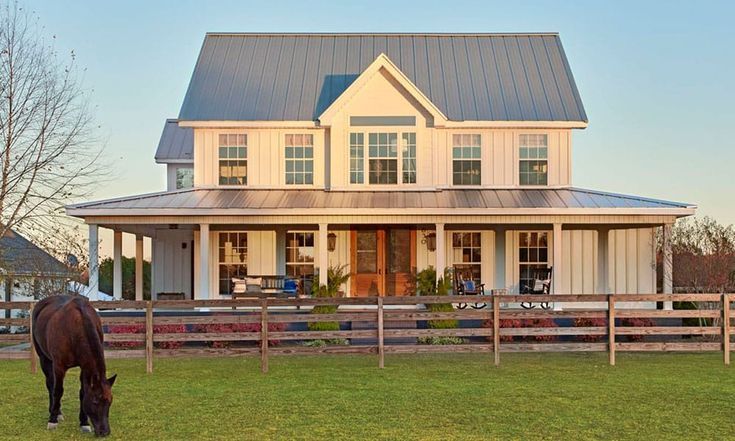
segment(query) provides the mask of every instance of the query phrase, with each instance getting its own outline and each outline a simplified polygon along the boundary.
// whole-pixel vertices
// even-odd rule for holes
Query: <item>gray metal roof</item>
[[[367,66],[383,53],[452,121],[588,121],[558,34],[534,34],[206,34],[179,116],[179,120],[288,121],[314,121],[348,87]]]
[[[30,275],[51,276],[55,277],[62,276],[71,276],[72,272],[62,263],[54,257],[13,230],[9,230],[3,237],[0,237],[0,274],[15,275]]]
[[[69,214],[82,216],[93,211],[103,210],[123,215],[146,210],[148,215],[156,214],[154,210],[177,211],[195,211],[201,214],[225,213],[220,210],[249,210],[256,214],[258,210],[279,210],[285,214],[294,209],[334,210],[340,212],[345,210],[394,209],[404,210],[406,214],[419,214],[425,210],[448,209],[469,209],[481,215],[483,210],[508,209],[690,209],[692,205],[575,188],[555,189],[453,189],[433,191],[360,191],[290,190],[203,188],[196,188],[173,192],[157,193],[103,201],[84,203],[68,207]]]
[[[155,156],[155,160],[159,163],[178,162],[193,162],[193,129],[189,128],[179,127],[177,119],[167,119],[161,136]]]

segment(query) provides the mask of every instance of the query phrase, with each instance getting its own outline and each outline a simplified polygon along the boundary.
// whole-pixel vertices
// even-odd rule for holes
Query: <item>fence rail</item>
[[[184,301],[132,301],[92,302],[102,315],[108,358],[146,358],[146,372],[153,372],[154,357],[260,355],[262,372],[268,372],[269,355],[362,353],[377,354],[379,367],[384,367],[386,354],[444,352],[492,354],[493,361],[497,366],[502,352],[608,352],[610,365],[614,365],[618,351],[722,351],[724,364],[730,364],[734,294],[648,294],[612,295],[568,295],[528,296],[511,295],[404,297],[206,300]],[[30,359],[32,372],[36,370],[36,357],[31,339],[33,302],[0,302],[0,311],[21,311],[20,316],[14,317],[6,312],[0,320],[0,327],[14,333],[0,333],[0,359]],[[644,308],[652,302],[685,302],[691,309],[660,310]],[[529,302],[552,302],[555,308],[550,310],[512,308],[512,303]],[[450,309],[435,305],[486,305],[484,309]],[[307,307],[328,306],[333,310],[315,314]]]

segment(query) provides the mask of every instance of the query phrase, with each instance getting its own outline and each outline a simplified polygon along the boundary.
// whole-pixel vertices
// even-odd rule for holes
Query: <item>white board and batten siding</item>
[[[567,186],[571,184],[571,129],[446,128],[433,126],[433,118],[406,90],[385,72],[379,71],[336,113],[331,128],[287,128],[299,122],[284,122],[284,128],[272,128],[194,129],[194,183],[195,187],[218,186],[218,138],[220,134],[247,134],[248,188],[305,188],[414,190],[422,188],[453,187],[452,160],[453,136],[457,134],[472,134],[481,136],[482,187],[517,187],[519,183],[519,142],[521,134],[546,134],[548,138],[548,187]],[[349,183],[351,131],[366,132],[412,132],[416,134],[416,183],[380,186]],[[314,134],[314,185],[285,186],[285,138],[287,134]],[[352,116],[391,117],[415,117],[416,126],[350,126]],[[365,179],[367,179],[367,164],[365,164]],[[368,141],[365,137],[365,150]]]

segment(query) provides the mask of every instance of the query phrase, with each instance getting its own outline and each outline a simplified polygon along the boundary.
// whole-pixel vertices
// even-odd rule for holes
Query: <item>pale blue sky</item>
[[[205,33],[209,31],[366,32],[502,32],[559,31],[590,121],[588,129],[574,132],[573,184],[577,186],[699,204],[700,215],[710,215],[725,223],[735,223],[735,21],[735,6],[730,2],[591,2],[551,1],[517,2],[471,1],[414,2],[388,1],[284,1],[264,2],[231,1],[209,2],[180,1],[69,2],[32,0],[24,4],[37,12],[48,33],[56,35],[58,49],[75,49],[80,66],[86,67],[85,85],[93,90],[92,101],[117,177],[108,185],[102,186],[94,197],[99,198],[162,190],[165,186],[163,166],[154,164],[153,157],[165,118],[177,115]]]

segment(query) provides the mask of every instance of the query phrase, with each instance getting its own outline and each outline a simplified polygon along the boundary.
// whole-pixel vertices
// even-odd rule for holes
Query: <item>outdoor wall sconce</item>
[[[333,252],[336,248],[336,241],[337,237],[335,233],[329,233],[327,237],[327,247],[329,252]]]
[[[432,252],[436,250],[436,234],[433,232],[429,233],[425,233],[421,242],[426,244],[428,250]]]

